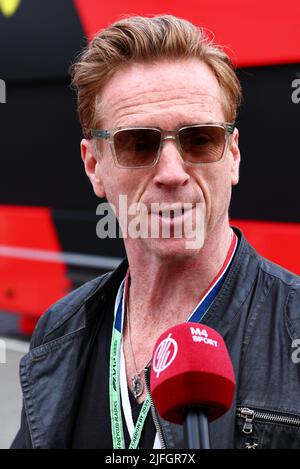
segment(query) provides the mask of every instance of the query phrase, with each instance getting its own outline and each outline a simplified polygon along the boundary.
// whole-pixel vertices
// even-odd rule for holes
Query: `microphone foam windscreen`
[[[225,413],[231,406],[235,385],[235,379],[232,364],[223,338],[213,328],[197,323],[186,322],[171,328],[164,332],[156,343],[153,354],[151,373],[151,392],[154,403],[161,417],[173,423],[183,424],[187,408],[201,407],[206,414],[209,421],[213,421]]]

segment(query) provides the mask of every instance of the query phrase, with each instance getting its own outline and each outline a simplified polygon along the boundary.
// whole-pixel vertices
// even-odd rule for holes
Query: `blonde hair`
[[[99,125],[99,101],[98,96],[105,84],[122,66],[138,62],[150,63],[160,59],[197,58],[209,66],[217,78],[224,97],[224,110],[226,122],[234,122],[241,99],[241,87],[233,66],[227,54],[210,40],[204,30],[185,20],[169,15],[162,15],[154,17],[146,17],[134,16],[118,21],[96,34],[94,38],[82,52],[71,67],[72,84],[77,93],[77,105],[84,136],[90,139],[90,129],[95,128]]]

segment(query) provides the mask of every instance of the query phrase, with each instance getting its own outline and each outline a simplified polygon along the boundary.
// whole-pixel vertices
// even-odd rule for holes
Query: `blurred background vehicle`
[[[292,99],[293,87],[300,80],[300,5],[298,0],[275,2],[268,0],[184,0],[142,0],[116,0],[112,3],[96,0],[0,0],[0,78],[6,82],[6,100],[0,103],[1,159],[0,184],[0,340],[5,349],[5,360],[0,361],[0,421],[6,423],[0,427],[0,448],[8,447],[18,427],[21,399],[18,376],[19,359],[28,349],[27,342],[40,315],[54,302],[87,280],[115,267],[124,254],[122,239],[98,239],[96,235],[96,208],[99,203],[84,173],[79,150],[81,131],[76,112],[76,97],[70,87],[68,71],[71,62],[94,33],[126,14],[151,14],[167,13],[186,18],[215,32],[216,42],[223,44],[237,66],[243,88],[244,100],[238,120],[242,158],[240,183],[234,190],[231,212],[232,224],[239,226],[259,252],[300,275],[300,258],[298,246],[300,239],[299,184],[300,165],[299,144],[300,103]],[[16,337],[24,342],[12,340]]]
[[[300,238],[300,217],[298,205],[299,143],[299,107],[291,100],[293,79],[300,75],[300,2],[289,0],[289,6],[267,0],[260,2],[231,0],[227,3],[220,0],[196,2],[195,0],[164,2],[163,10],[160,2],[153,0],[144,1],[142,5],[137,0],[117,1],[107,5],[97,0],[38,1],[34,0],[10,0],[0,2],[0,78],[6,81],[7,95],[6,104],[0,104],[1,146],[0,199],[0,310],[19,314],[18,328],[21,333],[30,335],[38,318],[48,306],[71,290],[91,278],[115,267],[124,253],[122,240],[113,239],[100,240],[96,236],[96,207],[98,202],[83,171],[79,150],[81,131],[76,113],[76,98],[69,85],[68,70],[71,62],[93,34],[124,14],[155,14],[165,12],[184,17],[204,26],[215,33],[217,42],[223,44],[238,67],[243,88],[244,100],[238,121],[242,157],[240,185],[235,188],[231,211],[232,223],[241,227],[254,245],[262,254],[300,274],[300,260],[298,245]]]
[[[0,104],[1,147],[0,196],[0,310],[18,314],[18,331],[30,335],[38,318],[50,304],[89,279],[115,267],[124,253],[122,240],[96,238],[96,208],[98,202],[84,173],[79,150],[81,131],[76,112],[75,94],[70,88],[68,70],[73,59],[95,32],[125,14],[148,14],[169,13],[189,19],[215,33],[216,40],[224,46],[238,67],[243,88],[244,100],[238,120],[242,158],[240,185],[235,188],[231,210],[232,223],[240,226],[258,251],[291,270],[300,274],[300,258],[298,248],[300,237],[300,215],[298,206],[299,142],[299,106],[292,101],[292,83],[300,74],[300,5],[296,0],[290,0],[284,4],[271,1],[207,0],[165,1],[163,7],[158,0],[121,0],[105,4],[99,0],[1,0],[0,8],[0,78],[6,81],[7,95],[6,104]]]

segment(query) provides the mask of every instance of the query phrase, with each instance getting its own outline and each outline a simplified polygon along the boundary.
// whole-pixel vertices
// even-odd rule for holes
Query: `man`
[[[170,16],[152,18],[133,17],[116,23],[98,34],[73,66],[73,82],[78,94],[78,109],[85,137],[80,144],[85,169],[97,196],[106,198],[114,208],[122,226],[123,215],[119,196],[126,196],[130,221],[133,206],[147,207],[140,217],[140,224],[148,222],[144,236],[124,236],[127,259],[116,271],[86,284],[56,304],[41,318],[33,336],[30,353],[21,360],[20,373],[24,399],[21,428],[12,447],[57,448],[165,448],[184,448],[182,429],[159,418],[154,408],[143,419],[141,415],[148,391],[144,376],[149,370],[153,348],[158,337],[169,327],[188,320],[199,321],[214,328],[224,337],[232,360],[237,384],[234,400],[229,412],[210,425],[211,447],[216,448],[257,448],[298,447],[300,422],[299,366],[293,358],[293,341],[300,336],[299,310],[300,288],[299,278],[259,256],[251,247],[238,229],[230,227],[228,214],[232,187],[238,183],[240,159],[237,130],[234,125],[240,97],[240,86],[229,59],[223,51],[209,42],[202,31],[186,21]],[[150,236],[155,223],[158,227],[158,236]],[[138,433],[136,422],[142,420],[142,431]],[[188,220],[191,224],[188,232],[182,229]],[[169,236],[161,235],[164,228],[168,230]],[[182,235],[176,237],[178,227]]]

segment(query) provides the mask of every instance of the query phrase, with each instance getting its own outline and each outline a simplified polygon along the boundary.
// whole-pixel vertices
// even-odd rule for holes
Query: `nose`
[[[184,162],[181,156],[178,148],[175,139],[171,137],[165,137],[162,143],[162,145],[160,157],[155,169],[154,183],[159,186],[174,187],[185,185],[189,181],[190,177],[186,171]]]

